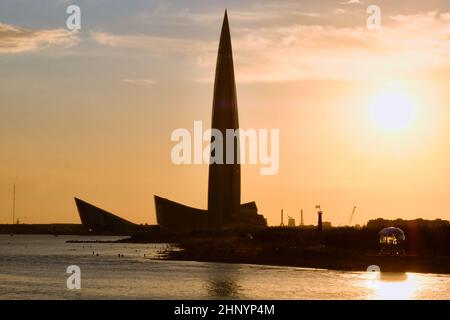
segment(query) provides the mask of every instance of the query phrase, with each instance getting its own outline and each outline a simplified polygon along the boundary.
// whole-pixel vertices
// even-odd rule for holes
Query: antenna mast
[[[14,226],[15,220],[15,198],[16,188],[14,183],[13,188],[13,208],[12,223]]]

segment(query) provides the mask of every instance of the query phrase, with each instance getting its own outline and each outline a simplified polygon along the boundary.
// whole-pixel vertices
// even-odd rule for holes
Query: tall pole
[[[15,220],[15,196],[16,188],[14,183],[13,188],[13,219],[12,223],[14,226]]]
[[[322,232],[323,228],[323,224],[322,219],[323,211],[320,209],[319,208],[318,215],[318,231],[321,232]]]

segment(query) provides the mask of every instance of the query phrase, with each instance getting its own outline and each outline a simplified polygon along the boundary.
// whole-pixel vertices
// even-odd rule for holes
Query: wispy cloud
[[[121,48],[126,48],[140,50],[145,50],[156,55],[188,55],[194,52],[202,51],[213,44],[204,41],[196,40],[174,38],[154,36],[144,35],[122,35],[105,32],[92,32],[91,35],[92,39],[99,44],[105,46]]]
[[[233,11],[232,15],[233,21],[238,22],[251,23],[255,22],[262,23],[269,20],[277,20],[286,19],[290,17],[311,17],[309,18],[319,17],[321,14],[313,12],[308,12],[297,10],[289,10],[280,6],[278,9],[268,10],[261,10]],[[215,24],[223,18],[223,13],[196,13],[187,11],[180,13],[176,14],[175,18],[183,18],[191,22],[199,24],[206,23],[215,23]]]
[[[449,13],[439,14],[432,12],[413,15],[407,15],[395,16],[385,21],[380,31],[369,30],[364,27],[344,28],[321,26],[314,26],[296,25],[289,27],[265,29],[264,28],[248,31],[235,41],[235,47],[240,47],[237,60],[245,71],[244,76],[250,80],[267,77],[281,80],[288,79],[327,77],[336,78],[366,78],[373,74],[390,76],[395,75],[405,76],[410,72],[438,67],[450,63],[450,43],[448,39],[450,32],[450,17]],[[247,56],[252,58],[243,58]]]
[[[277,3],[276,6],[268,4],[257,4],[243,10],[233,10],[228,14],[232,15],[233,22],[237,24],[250,24],[255,23],[262,24],[270,22],[282,23],[288,21],[305,18],[312,19],[321,17],[320,13],[312,11],[299,10],[298,6],[292,6],[286,3]],[[142,12],[136,15],[135,19],[141,23],[145,24],[150,23],[156,19],[161,20],[170,21],[172,26],[217,26],[221,22],[223,15],[223,11],[205,12],[199,12],[186,9],[173,12],[167,8],[156,11],[146,12]]]
[[[156,85],[158,83],[156,80],[150,79],[123,79],[123,81],[129,84],[135,85],[146,86]]]
[[[358,4],[362,4],[362,1],[358,0],[349,0],[345,2],[339,2],[339,4],[345,5]]]
[[[63,46],[67,47],[75,45],[78,41],[77,34],[64,29],[34,30],[32,30],[9,24],[0,23],[0,54],[10,54],[27,52],[51,46]]]
[[[404,75],[416,70],[431,68],[449,63],[450,58],[450,13],[431,12],[413,15],[400,15],[386,18],[381,30],[368,30],[365,26],[355,27],[338,27],[334,26],[293,24],[288,26],[276,26],[232,29],[235,61],[239,81],[283,81],[310,78],[321,78],[344,79],[366,78],[373,74],[389,76],[394,75]],[[114,47],[141,50],[146,50],[153,54],[168,57],[179,57],[196,64],[199,69],[203,70],[204,78],[198,80],[213,79],[211,73],[214,68],[217,45],[217,40],[195,40],[139,35],[118,35],[107,33],[94,33],[93,38],[99,44]]]

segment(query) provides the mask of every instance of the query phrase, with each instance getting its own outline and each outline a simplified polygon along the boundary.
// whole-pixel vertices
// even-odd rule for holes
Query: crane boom
[[[351,226],[355,212],[357,207],[355,205],[354,207],[351,214],[349,222],[349,226]]]

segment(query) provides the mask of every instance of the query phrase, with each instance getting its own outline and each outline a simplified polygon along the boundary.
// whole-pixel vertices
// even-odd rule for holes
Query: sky
[[[242,202],[254,201],[271,226],[280,224],[280,210],[299,221],[300,209],[304,210],[305,224],[316,223],[315,205],[322,205],[325,220],[335,225],[348,225],[352,207],[358,206],[353,223],[363,224],[373,218],[450,219],[448,188],[450,181],[450,108],[450,4],[449,0],[369,1],[364,0],[244,1],[142,1],[100,0],[78,1],[50,0],[1,0],[0,6],[0,223],[12,223],[12,187],[16,183],[16,215],[23,223],[80,223],[74,201],[75,196],[136,223],[156,223],[153,195],[157,195],[202,209],[207,207],[208,165],[175,165],[171,160],[171,133],[178,128],[193,130],[194,120],[201,120],[210,127],[216,53],[224,10],[228,9],[234,57],[240,125],[242,129],[280,129],[279,172],[271,176],[260,175],[260,165],[242,165]],[[81,30],[74,32],[66,28],[66,9],[71,3],[81,7]],[[380,6],[381,29],[367,29],[368,5]]]

